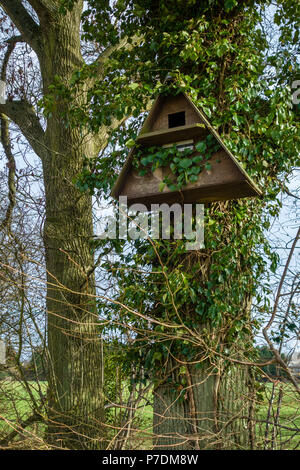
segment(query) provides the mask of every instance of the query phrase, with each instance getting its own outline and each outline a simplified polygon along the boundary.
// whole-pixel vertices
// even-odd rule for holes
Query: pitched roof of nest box
[[[161,203],[165,202],[171,204],[175,202],[193,203],[197,202],[202,203],[263,195],[260,190],[241,165],[227,148],[219,135],[211,125],[203,112],[197,108],[188,96],[184,93],[179,94],[166,96],[158,95],[153,105],[136,140],[142,147],[159,146],[170,144],[192,145],[206,138],[209,134],[213,135],[220,145],[220,150],[213,154],[209,161],[211,165],[210,170],[203,169],[199,175],[196,182],[190,182],[180,190],[172,191],[166,186],[161,192],[158,187],[166,176],[172,177],[172,173],[169,167],[164,167],[144,176],[139,175],[137,170],[131,165],[136,148],[132,148],[112,190],[111,194],[116,200],[121,196],[127,196],[128,204],[139,203],[145,204],[149,210],[152,203]]]

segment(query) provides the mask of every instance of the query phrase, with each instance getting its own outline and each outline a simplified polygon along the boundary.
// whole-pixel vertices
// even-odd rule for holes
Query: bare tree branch
[[[34,109],[30,104],[23,100],[21,101],[9,101],[4,104],[0,104],[1,120],[1,142],[5,151],[9,164],[10,171],[9,176],[10,204],[13,204],[13,187],[11,179],[15,170],[14,158],[11,149],[9,135],[9,123],[7,117],[11,119],[21,130],[33,149],[39,156],[43,155],[45,147],[43,146],[44,137],[44,133]],[[0,79],[6,83],[6,72],[9,59],[17,43],[23,41],[23,36],[13,36],[7,41],[8,45],[3,61],[0,74]]]
[[[1,142],[5,152],[8,161],[7,165],[9,169],[8,180],[8,195],[9,203],[4,218],[0,224],[0,231],[7,227],[10,232],[11,218],[16,200],[16,196],[15,175],[16,167],[15,160],[13,154],[11,150],[11,145],[9,133],[9,125],[8,120],[6,116],[0,113],[1,131]]]
[[[9,16],[17,28],[20,32],[26,42],[34,49],[36,53],[39,53],[41,49],[39,38],[40,29],[37,23],[33,19],[24,6],[22,5],[21,0],[0,0],[0,5],[3,9]]]
[[[14,426],[16,426],[10,434],[0,441],[0,446],[5,446],[9,444],[18,434],[22,434],[26,428],[36,422],[41,422],[44,420],[43,419],[42,415],[41,415],[36,412],[34,412],[34,414],[29,417],[28,418],[17,425]]]
[[[284,190],[286,194],[296,199],[300,200],[300,197],[288,190],[290,189],[286,188]]]
[[[40,158],[43,158],[46,150],[44,142],[44,131],[37,116],[33,106],[29,103],[24,100],[18,101],[9,101],[4,104],[0,104],[0,113],[4,114],[9,118],[18,126],[25,137],[33,149]]]
[[[2,65],[1,70],[1,80],[6,82],[6,75],[7,65],[10,57],[17,43],[18,42],[22,42],[23,40],[22,36],[13,36],[7,40],[8,47],[5,54]]]
[[[16,192],[15,179],[16,165],[14,156],[12,151],[10,138],[9,131],[9,123],[8,119],[5,114],[0,114],[1,138],[1,142],[5,152],[6,157],[8,161],[7,165],[9,169],[8,180],[8,195],[9,203],[4,218],[0,224],[0,231],[7,227],[10,232],[12,214],[16,201]],[[15,36],[10,39],[7,50],[4,57],[1,70],[0,78],[4,81],[6,80],[6,72],[9,59],[18,41],[22,38],[18,36]]]
[[[296,247],[298,241],[300,237],[300,227],[299,227],[291,248],[282,274],[277,292],[271,317],[267,325],[263,330],[263,334],[266,341],[270,349],[273,353],[277,361],[282,367],[286,372],[290,380],[293,384],[300,395],[300,389],[298,385],[297,380],[294,378],[285,362],[281,357],[279,352],[274,346],[268,334],[268,331],[272,325],[274,321],[277,312],[279,300],[281,295],[281,291],[287,274],[290,263]]]
[[[28,1],[35,11],[38,16],[41,23],[44,23],[50,17],[58,10],[57,5],[51,0],[28,0]]]
[[[109,47],[102,52],[97,58],[94,62],[94,64],[97,68],[97,79],[99,79],[99,75],[103,75],[105,65],[113,53],[125,47],[126,45],[128,50],[132,49],[135,46],[139,44],[142,40],[142,38],[134,37],[132,39],[130,44],[128,43],[128,39],[129,38],[125,37],[117,44]]]

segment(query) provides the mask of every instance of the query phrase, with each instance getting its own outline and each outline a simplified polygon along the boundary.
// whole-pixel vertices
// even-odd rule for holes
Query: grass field
[[[300,398],[295,391],[292,385],[283,383],[277,383],[273,391],[273,384],[267,383],[260,402],[256,409],[256,448],[261,449],[300,449]],[[40,403],[40,393],[45,394],[47,382],[28,382],[28,390],[20,382],[9,381],[0,381],[0,440],[31,415],[33,409],[32,402]],[[133,428],[135,434],[129,441],[129,448],[151,448],[152,416],[152,409],[149,404],[139,409]],[[28,427],[26,435],[29,440],[34,436],[42,438],[44,428],[43,424],[39,423]],[[270,425],[266,424],[269,417]]]
[[[291,384],[279,382],[273,387],[272,383],[265,384],[265,390],[262,403],[257,407],[257,421],[256,428],[257,444],[260,448],[275,449],[287,449],[291,450],[300,448],[300,397]],[[266,421],[269,415],[271,423],[277,422],[278,426],[271,425],[267,428]],[[269,429],[266,436],[266,428]],[[267,437],[267,443],[264,442]]]
[[[34,407],[32,403],[36,403],[38,407],[41,401],[40,396],[46,392],[47,383],[42,381],[38,382],[34,381],[27,381],[27,388],[20,382],[2,380],[0,384],[0,440],[4,438],[8,434],[19,427],[19,425],[32,415]],[[45,426],[41,423],[36,423],[27,427],[26,432],[23,438],[35,438],[35,436],[42,436]]]

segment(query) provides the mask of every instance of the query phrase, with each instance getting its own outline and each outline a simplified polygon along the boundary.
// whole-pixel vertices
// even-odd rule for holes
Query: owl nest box
[[[228,149],[219,135],[211,125],[203,112],[195,106],[191,99],[184,92],[176,95],[158,95],[136,141],[139,148],[139,156],[141,150],[145,149],[145,155],[148,147],[168,147],[176,144],[178,150],[191,149],[195,151],[189,156],[192,158],[199,154],[195,146],[198,142],[204,141],[209,134],[213,135],[219,145],[218,151],[210,155],[208,169],[203,168],[198,176],[197,181],[189,182],[179,190],[172,190],[166,185],[161,185],[166,177],[172,178],[172,172],[169,166],[160,168],[141,177],[138,170],[133,165],[133,160],[138,147],[132,148],[112,190],[112,195],[116,200],[121,196],[127,196],[127,201],[129,205],[136,203],[144,204],[149,210],[154,203],[202,203],[258,196],[262,194],[260,190]],[[159,189],[164,186],[163,190]]]

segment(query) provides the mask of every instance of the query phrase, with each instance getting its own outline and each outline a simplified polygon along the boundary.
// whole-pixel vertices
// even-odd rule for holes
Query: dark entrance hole
[[[171,128],[177,127],[179,126],[183,126],[186,124],[185,119],[185,111],[181,111],[183,112],[179,112],[173,113],[168,115],[168,127]]]

